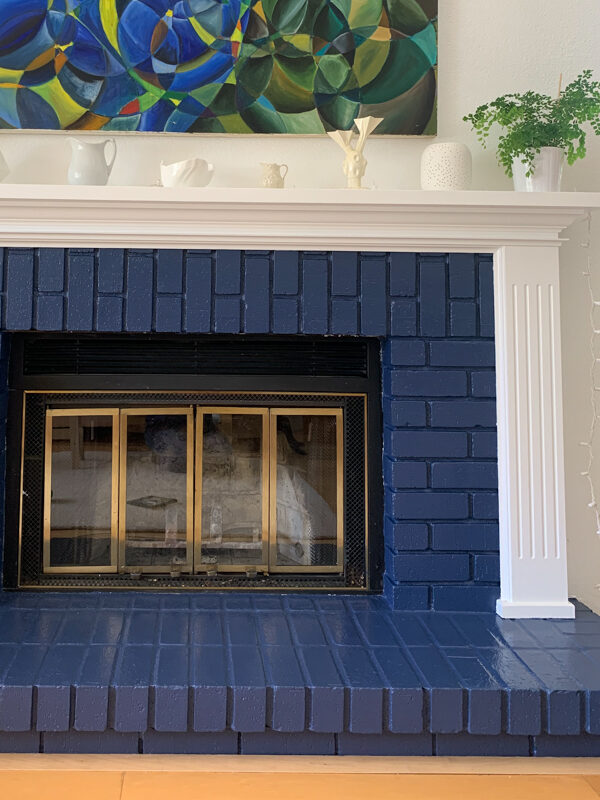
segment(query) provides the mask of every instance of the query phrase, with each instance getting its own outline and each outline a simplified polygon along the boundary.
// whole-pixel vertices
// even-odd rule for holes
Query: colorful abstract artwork
[[[0,128],[174,132],[316,134],[335,129],[349,129],[355,117],[371,115],[384,118],[377,134],[434,134],[436,130],[437,32],[437,0],[0,0]]]

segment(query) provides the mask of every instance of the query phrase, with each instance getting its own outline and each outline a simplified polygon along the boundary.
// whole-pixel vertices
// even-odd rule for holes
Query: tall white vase
[[[542,147],[540,153],[536,155],[533,161],[533,174],[527,177],[528,165],[517,158],[513,160],[512,166],[514,187],[515,191],[540,192],[547,192],[560,191],[561,180],[564,162],[564,154],[561,148],[555,147]]]
[[[425,148],[421,160],[421,188],[427,190],[465,190],[470,188],[472,173],[472,161],[471,154],[467,146],[458,142],[436,142]]]

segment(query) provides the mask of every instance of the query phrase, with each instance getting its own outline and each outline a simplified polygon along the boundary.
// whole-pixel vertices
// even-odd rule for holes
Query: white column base
[[[501,618],[512,619],[541,618],[544,619],[550,618],[569,619],[575,618],[575,608],[573,604],[567,601],[560,603],[546,603],[542,602],[538,603],[514,602],[499,599],[496,603],[496,612]]]

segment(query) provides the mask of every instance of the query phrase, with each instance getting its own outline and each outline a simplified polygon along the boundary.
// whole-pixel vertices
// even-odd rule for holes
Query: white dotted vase
[[[427,190],[465,190],[470,188],[472,173],[472,160],[470,151],[466,145],[456,142],[437,142],[428,146],[423,152],[421,160],[421,188]]]

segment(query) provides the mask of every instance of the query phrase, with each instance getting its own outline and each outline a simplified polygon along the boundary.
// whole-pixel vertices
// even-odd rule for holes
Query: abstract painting
[[[321,134],[333,129],[349,129],[355,117],[370,115],[383,118],[377,134],[434,134],[436,130],[437,36],[437,0],[0,0],[0,128],[252,134]]]

